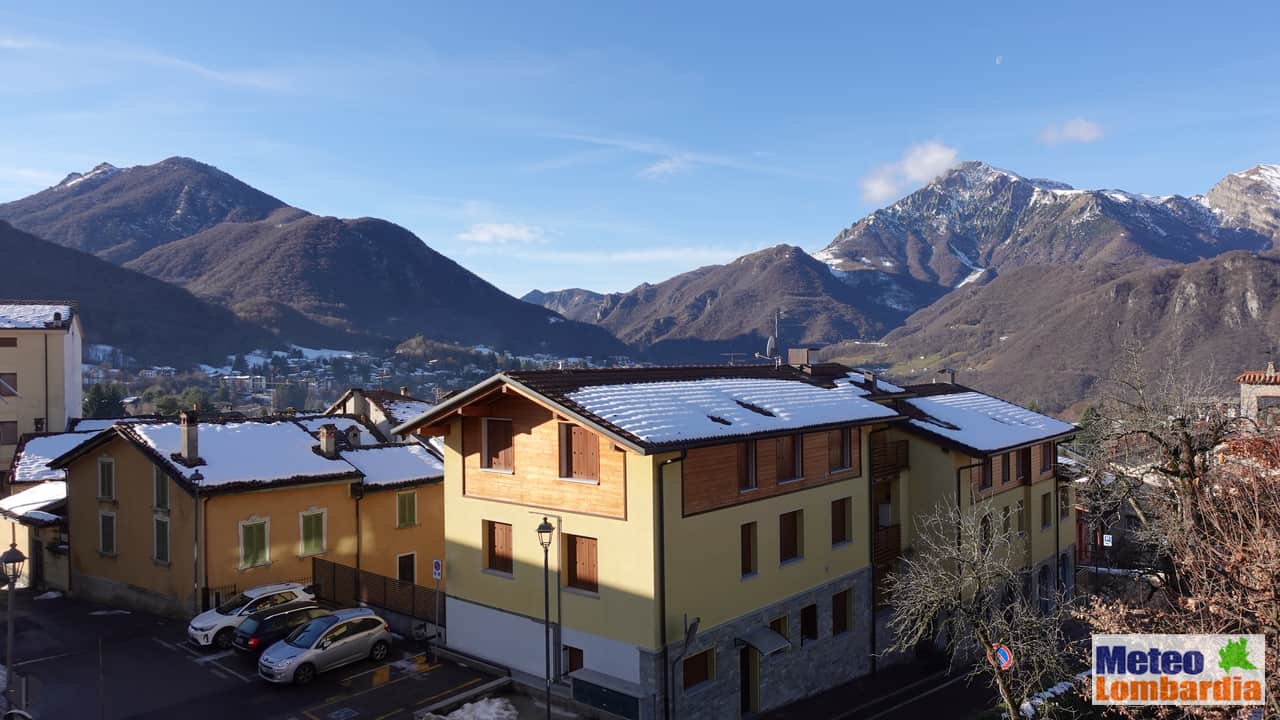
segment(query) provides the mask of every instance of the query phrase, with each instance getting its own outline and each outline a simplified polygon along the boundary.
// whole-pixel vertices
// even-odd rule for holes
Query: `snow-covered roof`
[[[41,524],[56,522],[62,519],[61,514],[55,512],[66,499],[66,483],[62,479],[39,483],[39,484],[0,500],[0,511],[7,515]]]
[[[74,422],[72,429],[76,432],[99,432],[108,428],[118,423],[132,423],[156,420],[154,416],[148,417],[131,417],[100,419],[98,418],[89,418],[79,419]]]
[[[905,401],[923,413],[924,417],[914,416],[909,420],[910,425],[982,452],[989,452],[1033,443],[1073,432],[1076,428],[1070,424],[976,391],[966,391],[913,398]]]
[[[34,436],[26,439],[15,455],[12,483],[26,483],[65,479],[65,470],[50,468],[48,464],[94,436],[93,432],[75,432],[49,435]]]
[[[327,424],[333,424],[338,431],[345,433],[352,426],[359,428],[360,432],[360,441],[362,445],[377,444],[383,440],[370,432],[369,428],[354,418],[338,416],[310,416],[297,419],[298,424],[302,425],[311,435],[317,435],[321,427]]]
[[[181,430],[177,423],[139,424],[121,426],[121,430],[133,436],[153,449],[189,480],[197,469],[202,477],[200,487],[214,487],[235,483],[264,483],[301,478],[353,474],[353,468],[343,460],[326,458],[315,452],[316,438],[292,421],[275,422],[211,423],[198,425],[199,457],[206,463],[192,469],[178,465],[168,458],[180,450]]]
[[[433,407],[432,403],[406,398],[390,398],[382,395],[382,397],[372,398],[387,416],[393,427],[399,425],[428,411]]]
[[[48,327],[61,327],[71,319],[73,309],[70,305],[48,304],[36,304],[16,303],[14,304],[0,304],[0,329],[42,329]],[[60,316],[59,321],[54,319],[55,314]]]
[[[858,422],[898,416],[893,410],[863,398],[867,391],[848,382],[842,382],[832,389],[798,381],[752,378],[710,378],[696,380],[587,386],[567,394],[567,398],[589,413],[646,442],[657,444],[790,430],[823,425]]]
[[[442,478],[444,473],[443,462],[425,447],[417,444],[408,444],[355,449],[342,452],[341,457],[365,475],[365,484],[372,486],[395,485],[405,483]]]

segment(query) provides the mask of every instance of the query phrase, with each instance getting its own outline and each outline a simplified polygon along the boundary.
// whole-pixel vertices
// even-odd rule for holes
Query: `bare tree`
[[[1062,626],[1065,604],[1060,596],[1034,598],[1022,589],[1030,587],[1030,578],[1025,566],[1025,542],[1016,530],[1005,531],[981,502],[964,510],[951,503],[940,504],[932,513],[916,518],[917,533],[912,554],[903,560],[902,568],[888,579],[893,614],[889,626],[895,637],[890,652],[913,649],[920,641],[944,641],[953,665],[972,664],[971,676],[983,678],[996,692],[1010,718],[1019,717],[1019,708],[1034,694],[1072,675],[1072,664]],[[996,643],[1009,647],[1015,661],[1011,668],[1002,671],[991,650]]]

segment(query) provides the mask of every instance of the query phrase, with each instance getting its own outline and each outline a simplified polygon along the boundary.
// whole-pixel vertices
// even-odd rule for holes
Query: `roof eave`
[[[1053,435],[1042,437],[1029,442],[1018,443],[987,450],[980,449],[919,426],[907,422],[902,424],[905,431],[924,435],[941,446],[960,451],[972,457],[984,459],[1005,453],[1015,449],[1032,446],[1043,442],[1056,441],[1073,436],[1079,431],[1074,429]]]

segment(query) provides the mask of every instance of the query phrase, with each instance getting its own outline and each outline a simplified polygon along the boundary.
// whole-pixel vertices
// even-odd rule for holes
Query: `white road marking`
[[[46,661],[65,657],[77,654],[82,651],[71,651],[43,657],[25,660],[13,664],[15,668]]]
[[[200,657],[195,660],[198,664],[203,664],[212,663],[224,658],[234,655],[236,651],[232,650],[225,650],[211,655],[207,655]]]
[[[212,674],[221,679],[227,679],[227,677],[218,671],[211,668],[210,671]]]

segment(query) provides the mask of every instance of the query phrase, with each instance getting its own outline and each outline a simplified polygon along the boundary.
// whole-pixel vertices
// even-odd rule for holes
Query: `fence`
[[[427,621],[440,627],[445,624],[443,592],[439,598],[433,589],[318,558],[313,558],[313,581],[317,598],[324,601],[346,606],[365,604]],[[435,617],[438,609],[440,618]]]

